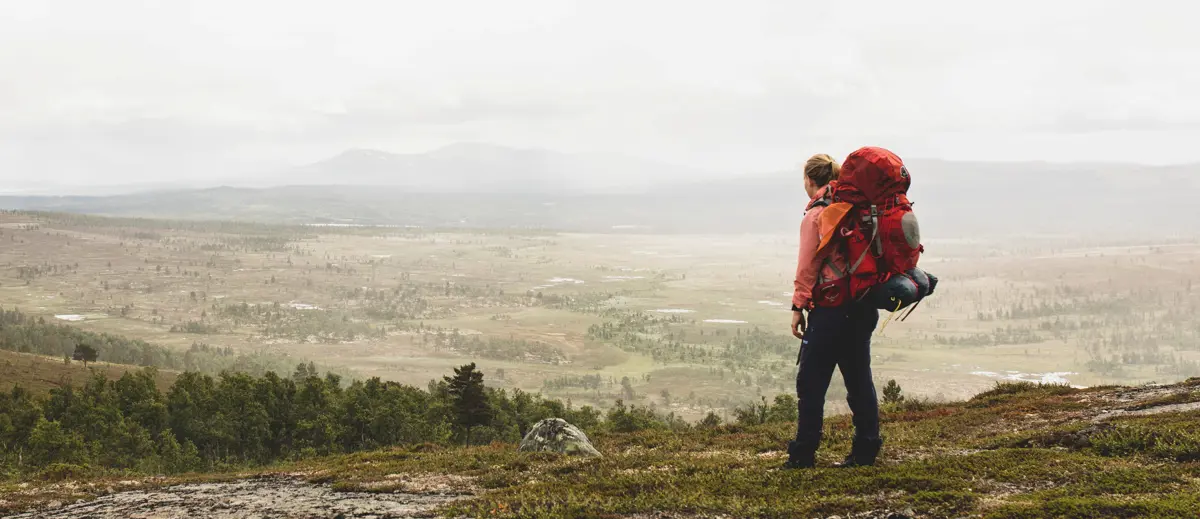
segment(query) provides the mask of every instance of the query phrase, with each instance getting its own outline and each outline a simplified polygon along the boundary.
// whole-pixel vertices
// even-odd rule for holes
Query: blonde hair
[[[813,181],[816,186],[821,187],[838,178],[840,174],[841,165],[828,154],[815,154],[806,163],[804,167],[804,172],[805,176]]]

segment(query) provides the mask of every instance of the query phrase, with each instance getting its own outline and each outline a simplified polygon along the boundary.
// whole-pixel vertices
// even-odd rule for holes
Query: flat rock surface
[[[393,493],[385,494],[333,491],[328,486],[312,484],[300,480],[281,478],[266,478],[222,483],[189,484],[158,489],[121,492],[101,497],[91,501],[9,516],[9,519],[195,519],[356,518],[382,519],[427,516],[430,510],[457,497],[453,496]]]

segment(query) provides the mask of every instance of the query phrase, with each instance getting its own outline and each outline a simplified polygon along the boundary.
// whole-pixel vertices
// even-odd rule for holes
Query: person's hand
[[[792,335],[799,339],[802,339],[806,328],[806,320],[803,311],[793,311],[791,326]]]

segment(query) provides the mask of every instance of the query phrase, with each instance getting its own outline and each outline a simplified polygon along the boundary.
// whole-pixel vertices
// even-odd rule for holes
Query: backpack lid
[[[837,188],[837,198],[853,204],[866,203],[882,204],[897,195],[906,194],[911,183],[911,177],[902,160],[894,153],[884,148],[868,146],[852,152],[843,162]]]

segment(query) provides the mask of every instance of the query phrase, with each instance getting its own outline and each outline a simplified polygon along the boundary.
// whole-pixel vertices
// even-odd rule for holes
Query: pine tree
[[[635,397],[635,393],[630,379],[627,376],[622,378],[621,382],[622,392],[623,399],[633,401]]]
[[[28,439],[28,443],[31,460],[36,464],[44,466],[53,463],[66,463],[81,464],[87,461],[87,449],[82,439],[78,434],[64,429],[59,422],[48,421],[43,418],[39,418]]]
[[[443,377],[448,386],[448,391],[453,400],[456,423],[465,430],[465,444],[470,444],[471,432],[474,427],[487,425],[491,423],[493,412],[488,402],[483,382],[483,372],[477,371],[475,363],[455,368],[453,377]]]
[[[73,355],[74,360],[82,361],[86,367],[88,362],[95,362],[98,358],[98,352],[92,346],[85,344],[78,344],[75,349]]]
[[[905,398],[902,394],[902,390],[899,384],[894,380],[889,380],[883,390],[883,402],[887,404],[901,403]]]

